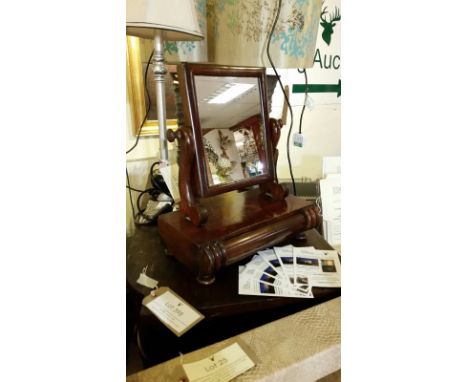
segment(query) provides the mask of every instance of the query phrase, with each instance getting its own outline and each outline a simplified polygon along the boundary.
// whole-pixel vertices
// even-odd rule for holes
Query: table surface
[[[156,226],[142,226],[136,228],[134,235],[127,239],[127,254],[126,265],[127,281],[131,287],[143,296],[149,294],[150,289],[136,283],[141,271],[147,266],[146,274],[159,282],[160,287],[165,286],[170,288],[186,300],[208,318],[227,316],[266,309],[297,303],[303,303],[306,299],[263,296],[238,295],[238,264],[220,270],[216,277],[216,281],[210,285],[200,285],[193,274],[173,257],[166,254],[165,247],[160,237]],[[314,229],[305,232],[306,240],[294,240],[279,245],[292,244],[296,246],[313,246],[318,249],[333,249],[316,230]],[[341,288],[313,288],[315,299],[307,299],[313,305],[320,301],[328,300],[340,296]],[[249,262],[249,258],[243,262]]]

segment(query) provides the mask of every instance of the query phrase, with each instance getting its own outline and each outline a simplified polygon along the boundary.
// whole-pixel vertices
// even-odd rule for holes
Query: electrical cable
[[[126,167],[126,171],[127,187],[129,188],[128,193],[129,191],[130,205],[131,203],[132,212],[134,220],[135,220],[136,216],[133,201],[131,191],[129,177],[128,170]]]
[[[144,117],[139,128],[136,140],[134,144],[130,149],[126,151],[126,154],[129,154],[137,145],[138,144],[142,129],[147,119],[150,110],[151,104],[151,100],[149,94],[148,87],[147,75],[150,63],[154,54],[154,50],[153,50],[149,58],[146,66],[144,80],[145,78],[145,90],[148,101],[147,109]]]
[[[140,207],[141,196],[150,191],[148,190],[138,190],[131,187],[128,172],[128,168],[126,167],[127,188],[129,193],[131,207],[134,220],[134,224],[140,225],[137,221],[137,217],[142,215],[143,211]],[[145,91],[148,101],[147,109],[144,117],[139,128],[136,140],[134,144],[130,149],[125,152],[128,154],[138,145],[142,129],[147,119],[151,106],[151,100],[149,94],[147,77],[150,63],[154,54],[154,50],[153,49],[146,65],[145,73],[144,77],[145,87]],[[141,192],[137,199],[137,204],[138,214],[135,213],[135,209],[132,196],[132,191]]]
[[[149,194],[151,199],[156,200],[159,194],[163,194],[168,195],[168,191],[163,190],[157,182],[154,175],[154,167],[161,162],[157,161],[152,164],[150,171],[150,178],[152,187],[145,190],[136,189],[130,186],[130,182],[128,173],[128,169],[126,169],[127,179],[127,184],[126,188],[129,190],[130,200],[135,225],[144,225],[151,224],[152,220],[145,215],[146,209],[141,207],[141,201],[144,194]],[[136,213],[131,191],[140,192],[136,200],[136,209],[138,210]],[[170,206],[172,207],[174,204],[174,200],[171,198]],[[143,221],[138,221],[138,217],[142,217]]]
[[[150,193],[155,190],[152,188],[143,191],[135,189],[134,189],[128,185],[130,184],[128,170],[126,167],[127,187],[129,194],[131,207],[135,225],[140,225],[137,221],[137,217],[143,215],[144,211],[140,206],[141,197],[146,193]],[[139,213],[135,213],[135,209],[132,196],[131,191],[141,192],[140,193],[137,199],[136,204]]]
[[[269,33],[266,53],[271,66],[276,76],[282,91],[285,99],[287,103],[290,114],[290,125],[287,137],[287,157],[289,169],[290,174],[293,187],[293,194],[297,196],[296,190],[296,186],[294,178],[293,173],[290,155],[290,138],[293,126],[293,112],[287,95],[285,91],[279,75],[278,74],[269,52],[270,48],[271,39],[278,20],[280,11],[282,4],[282,0],[278,0],[275,18],[271,29]]]
[[[145,191],[142,190],[139,190],[134,188],[127,185],[126,188],[132,191],[141,193]]]
[[[141,207],[141,201],[144,194],[150,194],[150,197],[155,200],[159,194],[166,194],[167,196],[167,191],[163,190],[159,185],[155,179],[154,172],[154,167],[161,162],[157,161],[152,164],[150,171],[150,176],[152,187],[145,190],[139,190],[127,185],[127,189],[129,190],[131,204],[134,217],[134,221],[136,225],[144,225],[146,224],[137,221],[137,217],[141,216],[145,219],[149,219],[145,215],[145,209]],[[136,208],[139,212],[135,213],[135,209],[131,195],[131,191],[139,192],[136,202]],[[129,183],[128,170],[127,171],[127,183]],[[174,202],[172,198],[171,207],[173,206]]]
[[[154,168],[154,166],[162,162],[158,161],[157,161],[153,163],[150,169],[150,173],[152,177],[153,176]]]
[[[305,94],[304,103],[301,114],[300,118],[299,127],[299,134],[302,134],[302,122],[303,116],[305,109],[307,100],[308,80],[306,69],[304,67],[302,70],[298,68],[297,71],[300,73],[304,73],[305,81]]]
[[[143,214],[145,210],[140,207],[140,203],[141,199],[144,194],[154,192],[154,190],[155,189],[152,188],[148,189],[139,194],[139,195],[137,199],[137,207],[139,214]]]

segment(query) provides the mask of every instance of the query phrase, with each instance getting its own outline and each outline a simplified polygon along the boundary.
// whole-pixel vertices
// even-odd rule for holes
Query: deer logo
[[[320,17],[321,21],[320,25],[323,27],[322,37],[325,42],[329,45],[330,45],[331,40],[331,36],[333,33],[333,28],[335,27],[336,23],[336,22],[341,20],[340,10],[336,7],[334,13],[329,15],[329,21],[327,21],[324,17],[328,12],[326,7],[324,7],[322,12],[321,13]]]

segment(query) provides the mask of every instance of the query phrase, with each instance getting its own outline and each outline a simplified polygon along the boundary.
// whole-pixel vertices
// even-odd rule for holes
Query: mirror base
[[[287,197],[289,193],[289,189],[285,186],[277,183],[268,183],[260,185],[260,187],[263,193],[270,196],[274,201],[278,201],[283,200]]]
[[[194,273],[201,284],[207,285],[214,282],[214,277],[220,269],[237,263],[263,249],[283,242],[294,237],[299,233],[316,227],[318,220],[311,203],[301,198],[290,195],[283,200],[273,201],[259,189],[253,189],[243,192],[232,192],[219,195],[210,199],[206,207],[210,217],[203,226],[197,227],[187,220],[183,212],[179,211],[163,215],[159,218],[158,223],[161,238],[174,257]]]

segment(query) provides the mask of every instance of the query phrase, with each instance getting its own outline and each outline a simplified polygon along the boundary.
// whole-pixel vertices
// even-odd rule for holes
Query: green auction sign
[[[341,98],[341,76],[340,72],[341,62],[340,52],[341,40],[341,0],[323,0],[320,18],[320,23],[312,68],[307,69],[308,75],[303,80],[300,76],[296,75],[292,84],[292,93],[296,94],[294,102],[298,104],[304,102],[300,94],[306,93],[314,105],[339,103]]]
[[[337,97],[340,97],[341,93],[341,79],[339,79],[338,84],[307,84],[307,93],[337,93]],[[293,84],[292,93],[306,93],[306,84]]]

